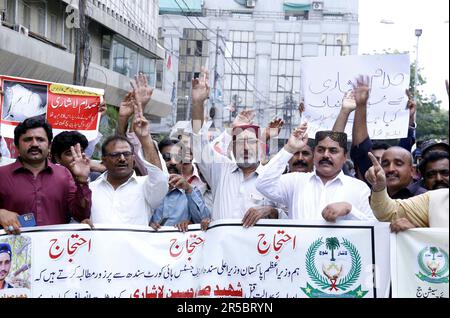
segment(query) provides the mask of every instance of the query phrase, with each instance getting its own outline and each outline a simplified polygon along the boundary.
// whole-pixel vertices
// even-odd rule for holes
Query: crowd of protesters
[[[270,147],[270,140],[277,136],[284,124],[281,119],[273,120],[264,130],[254,122],[254,112],[248,109],[239,114],[231,126],[212,142],[210,136],[211,123],[205,116],[204,105],[210,94],[208,71],[204,69],[200,76],[192,81],[192,127],[174,134],[158,143],[152,139],[150,124],[142,112],[151,101],[152,91],[145,76],[140,73],[132,83],[132,88],[120,105],[116,135],[106,138],[101,147],[101,161],[91,160],[87,154],[88,140],[78,132],[64,132],[54,137],[52,128],[43,117],[29,118],[18,125],[14,132],[14,144],[19,154],[18,159],[12,159],[2,137],[0,152],[0,225],[9,234],[20,234],[19,216],[32,213],[38,226],[82,222],[94,227],[99,224],[135,225],[150,226],[157,231],[162,226],[174,226],[186,233],[189,224],[198,223],[206,231],[211,221],[223,219],[240,219],[244,227],[252,227],[261,219],[290,219],[306,221],[323,220],[330,222],[341,220],[375,220],[391,222],[392,231],[398,232],[417,227],[448,227],[449,148],[448,141],[427,140],[413,154],[420,154],[420,162],[411,152],[416,143],[416,105],[407,91],[410,116],[407,137],[394,146],[370,140],[367,128],[367,107],[370,93],[368,77],[357,78],[352,91],[345,95],[340,113],[332,130],[317,132],[315,136],[308,136],[308,124],[304,123],[293,131],[285,146],[276,154]],[[355,113],[351,144],[344,130],[351,112]]]

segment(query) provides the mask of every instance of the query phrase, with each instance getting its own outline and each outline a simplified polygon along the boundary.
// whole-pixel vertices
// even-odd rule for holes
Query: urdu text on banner
[[[29,79],[6,76],[0,76],[0,85],[5,96],[0,97],[0,120],[2,137],[10,138],[14,138],[14,129],[21,122],[28,118],[38,116],[45,116],[48,123],[52,126],[54,135],[64,131],[78,131],[86,136],[89,141],[93,140],[97,137],[100,119],[99,110],[99,106],[103,100],[104,90],[100,89],[47,82]]]
[[[252,298],[379,298],[388,297],[390,277],[389,255],[389,229],[386,223],[344,222],[333,225],[322,223],[305,224],[291,221],[265,221],[260,225],[245,230],[237,221],[214,222],[208,231],[192,230],[185,234],[166,228],[159,232],[140,227],[126,228],[101,227],[91,230],[82,225],[55,226],[30,229],[17,236],[0,235],[0,243],[11,245],[12,255],[12,264],[7,280],[14,288],[0,290],[0,297],[106,298],[111,297],[134,298],[211,298],[215,297]]]
[[[302,89],[305,102],[305,110],[303,117],[310,125],[309,138],[314,138],[316,132],[323,130],[332,130],[341,108],[344,95],[353,88],[357,78],[361,75],[368,76],[370,80],[370,96],[367,107],[367,121],[369,137],[373,139],[399,139],[407,136],[409,123],[409,110],[406,109],[408,98],[405,91],[409,88],[410,78],[410,65],[409,54],[389,54],[387,55],[347,56],[331,57],[318,57],[304,58],[302,62]],[[354,116],[354,111],[350,116],[345,131],[351,141]]]

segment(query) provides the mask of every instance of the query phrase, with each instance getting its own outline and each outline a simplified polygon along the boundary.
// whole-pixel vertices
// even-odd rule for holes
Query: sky
[[[426,95],[435,94],[442,103],[442,109],[449,110],[449,101],[445,86],[445,80],[449,78],[449,0],[359,0],[359,17],[360,25],[359,54],[365,54],[382,53],[384,49],[391,51],[398,50],[402,52],[406,51],[410,52],[410,59],[413,63],[416,58],[416,50],[417,38],[415,34],[415,29],[422,29],[423,33],[419,40],[419,68],[423,68],[421,74],[425,76],[428,83],[420,88]],[[383,20],[391,22],[391,24],[379,23]]]

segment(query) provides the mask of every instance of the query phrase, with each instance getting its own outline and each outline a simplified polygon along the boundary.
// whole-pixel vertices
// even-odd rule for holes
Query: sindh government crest
[[[309,248],[306,254],[306,268],[308,275],[311,280],[311,284],[307,282],[307,288],[300,288],[309,298],[363,298],[369,291],[363,291],[361,285],[356,286],[361,273],[362,264],[360,255],[356,247],[349,241],[343,238],[340,242],[337,237],[331,237],[323,241],[323,238],[316,240]]]
[[[448,283],[449,281],[449,258],[447,253],[443,249],[433,246],[424,248],[418,255],[418,263],[420,270],[416,275],[420,280],[431,283],[437,284]]]

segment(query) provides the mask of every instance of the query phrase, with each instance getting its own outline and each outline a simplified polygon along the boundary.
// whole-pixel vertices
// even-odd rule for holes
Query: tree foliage
[[[426,84],[426,80],[421,73],[421,68],[418,72],[417,114],[417,140],[422,141],[428,139],[448,139],[449,133],[449,111],[441,109],[441,101],[437,100],[436,95],[427,96],[420,91],[420,86]],[[415,70],[415,66],[414,62],[411,66],[411,75],[410,88],[413,93],[414,86]],[[441,84],[445,86],[445,83]]]

